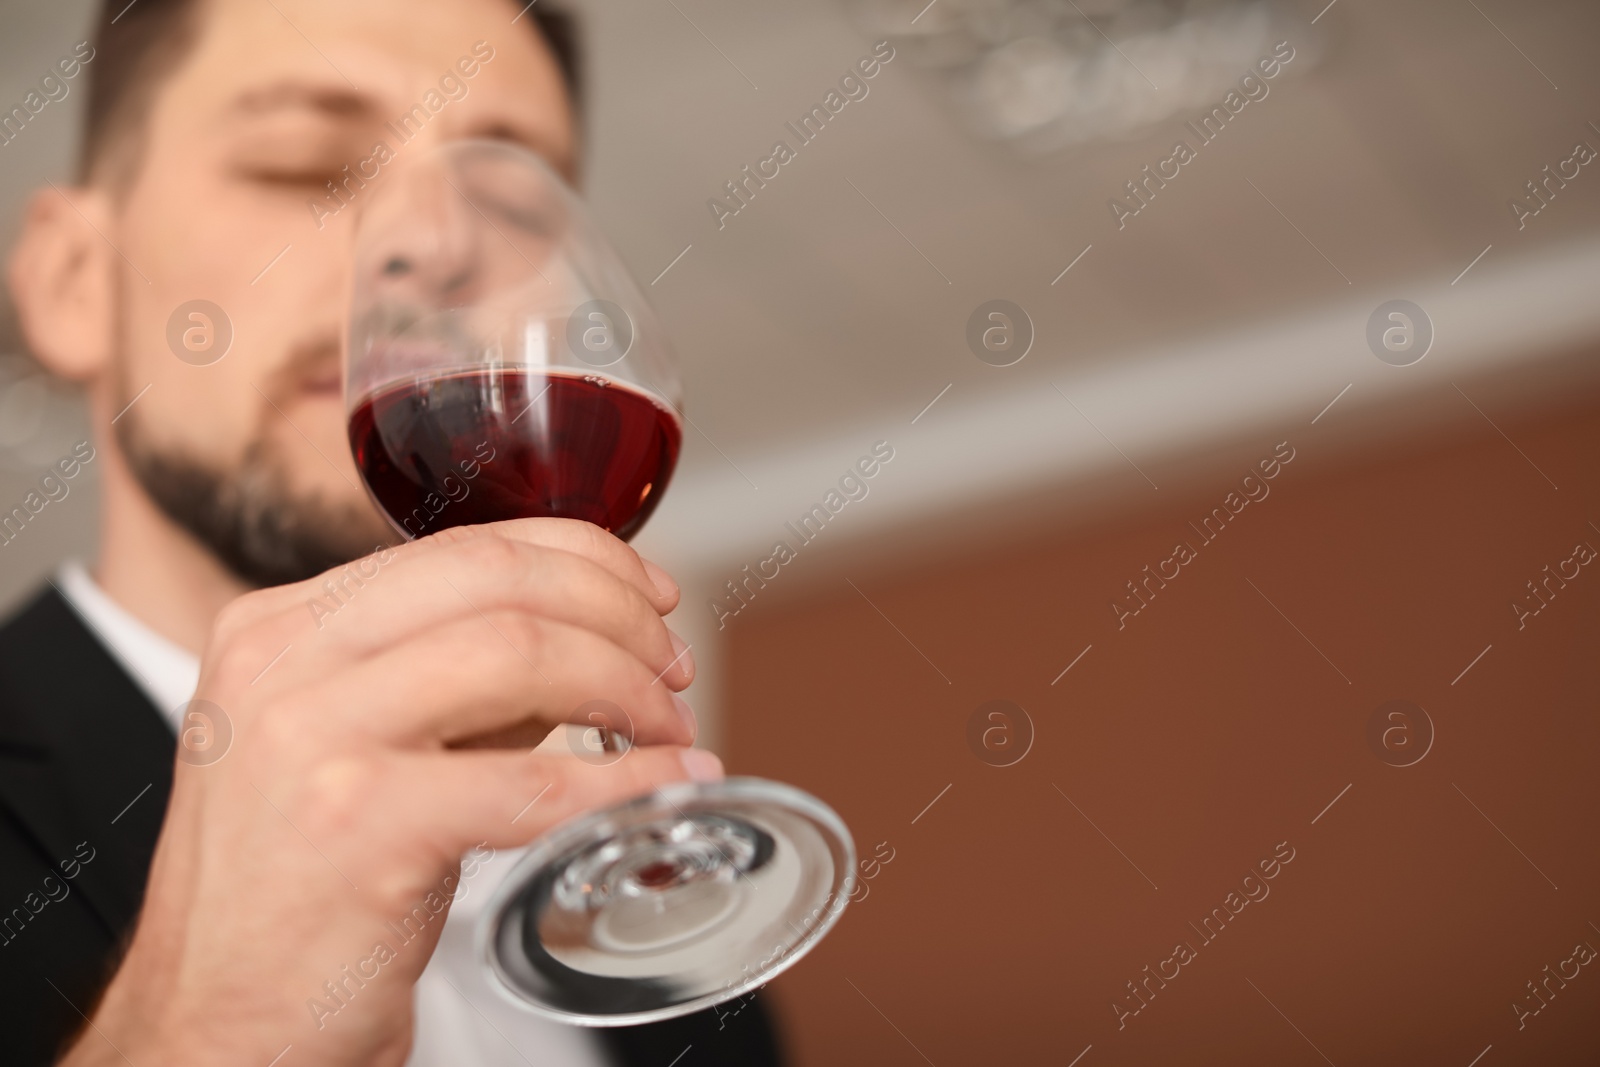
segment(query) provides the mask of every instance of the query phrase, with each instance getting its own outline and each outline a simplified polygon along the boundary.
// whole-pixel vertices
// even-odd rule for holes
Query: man
[[[693,714],[677,694],[693,679],[693,661],[662,620],[679,599],[671,577],[595,526],[552,519],[461,529],[400,546],[361,492],[344,437],[339,338],[356,184],[333,187],[384,141],[397,159],[457,137],[503,138],[530,147],[570,178],[578,168],[572,68],[558,21],[505,0],[395,4],[390,0],[117,0],[105,8],[76,75],[90,80],[79,184],[40,191],[30,203],[8,276],[20,323],[38,359],[86,388],[96,440],[62,463],[96,463],[104,486],[100,556],[92,574],[71,565],[0,634],[0,993],[6,1062],[152,1065],[670,1064],[777,1062],[760,1008],[617,1031],[579,1031],[520,1013],[485,987],[461,913],[429,922],[444,907],[481,908],[493,865],[561,819],[673,780],[720,777],[717,758],[693,748]],[[524,744],[600,696],[630,709],[638,746],[608,768]],[[200,298],[225,310],[233,341],[221,360],[179,358],[168,330],[178,308]],[[209,734],[196,749],[174,746],[176,729]],[[327,609],[326,580],[345,592]]]

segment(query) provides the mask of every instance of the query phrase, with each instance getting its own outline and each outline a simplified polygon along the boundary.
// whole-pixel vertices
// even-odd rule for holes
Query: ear
[[[108,365],[112,353],[115,309],[114,288],[118,254],[103,234],[111,230],[112,216],[110,200],[102,191],[84,188],[59,189],[53,186],[35,192],[27,207],[20,235],[9,262],[8,281],[22,331],[31,352],[53,373],[75,382],[91,379]]]

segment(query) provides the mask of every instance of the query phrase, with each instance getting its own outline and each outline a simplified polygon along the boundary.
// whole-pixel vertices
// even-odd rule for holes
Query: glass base
[[[571,1024],[591,1026],[633,1025],[683,1015],[744,995],[795,963],[834,925],[854,886],[855,851],[848,829],[834,812],[815,797],[787,785],[754,778],[731,778],[714,784],[674,783],[611,809],[580,816],[536,840],[490,901],[479,924],[478,944],[499,989],[524,1009]]]

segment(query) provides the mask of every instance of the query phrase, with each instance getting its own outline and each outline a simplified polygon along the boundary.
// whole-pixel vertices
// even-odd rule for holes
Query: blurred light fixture
[[[1289,39],[1302,57],[1312,53],[1302,19],[1283,10],[1275,0],[932,0],[849,0],[863,26],[875,36],[885,36],[914,63],[940,78],[961,121],[981,138],[1009,142],[1031,155],[1089,141],[1134,138],[1160,121],[1203,106],[1209,108],[1281,40]],[[1297,73],[1312,64],[1296,62]]]

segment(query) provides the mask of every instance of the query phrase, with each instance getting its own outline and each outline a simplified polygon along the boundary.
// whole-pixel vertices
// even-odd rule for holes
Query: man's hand
[[[224,757],[204,766],[180,761],[142,912],[125,960],[65,1064],[267,1066],[290,1044],[293,1065],[400,1065],[410,1049],[413,986],[432,952],[445,916],[428,908],[454,893],[461,854],[482,842],[496,848],[519,846],[568,816],[686,777],[720,778],[716,757],[693,749],[693,716],[675,692],[690,684],[694,667],[660,617],[677,605],[677,586],[620,541],[588,523],[537,518],[455,530],[402,546],[331,617],[307,607],[325,596],[322,578],[242,596],[220,614],[205,652],[197,698],[221,707],[234,732]],[[574,758],[469,744],[535,722],[549,729],[600,697],[630,713],[637,747],[607,767]],[[341,1005],[335,1014],[313,1011],[313,1000]]]

